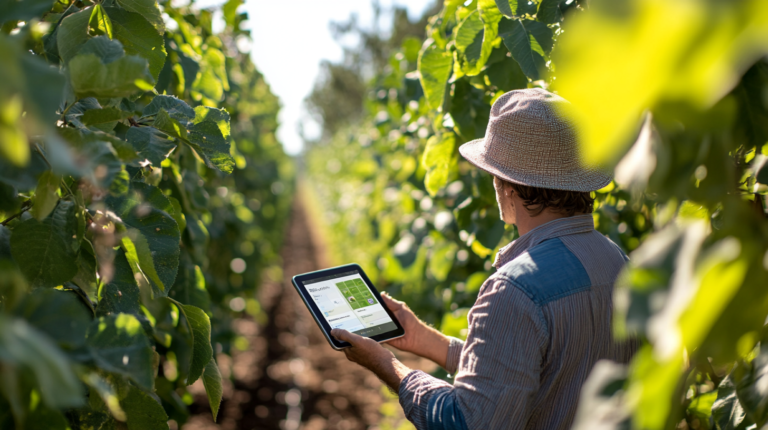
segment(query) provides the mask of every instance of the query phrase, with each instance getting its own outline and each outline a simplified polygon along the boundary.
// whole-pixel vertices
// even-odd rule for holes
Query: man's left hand
[[[331,333],[336,339],[350,343],[352,346],[343,350],[348,360],[356,363],[372,371],[396,392],[399,390],[400,382],[411,370],[395,358],[394,354],[372,339],[357,335],[342,329],[333,329]]]

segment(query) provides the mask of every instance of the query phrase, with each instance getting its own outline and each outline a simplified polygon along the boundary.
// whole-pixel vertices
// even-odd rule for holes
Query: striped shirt
[[[535,430],[569,429],[573,421],[581,388],[596,361],[606,359],[627,363],[636,348],[634,342],[614,342],[612,335],[612,293],[615,279],[628,258],[618,246],[595,230],[590,214],[558,219],[539,226],[500,250],[493,265],[497,270],[481,287],[477,300],[468,315],[469,330],[466,341],[451,338],[446,366],[447,372],[456,374],[453,385],[417,370],[411,372],[402,380],[399,392],[400,402],[408,419],[420,430],[447,429],[518,429]]]

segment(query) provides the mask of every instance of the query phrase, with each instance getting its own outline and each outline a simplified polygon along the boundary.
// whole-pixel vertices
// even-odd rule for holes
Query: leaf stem
[[[17,213],[11,216],[0,223],[0,225],[5,226],[11,221],[16,218],[20,216],[25,212],[29,210],[33,205],[33,204],[32,200],[26,200],[22,205],[22,206],[21,210]]]

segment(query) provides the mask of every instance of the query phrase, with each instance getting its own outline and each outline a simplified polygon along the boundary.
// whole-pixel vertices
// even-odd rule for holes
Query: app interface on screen
[[[397,329],[397,327],[385,310],[369,289],[357,271],[353,271],[322,278],[315,279],[304,283],[305,287],[327,321],[332,328],[340,328],[361,335],[369,337]]]

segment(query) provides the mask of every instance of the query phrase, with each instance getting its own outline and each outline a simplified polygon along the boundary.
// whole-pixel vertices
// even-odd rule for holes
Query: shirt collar
[[[594,230],[594,222],[592,214],[585,214],[576,216],[561,218],[548,222],[537,227],[500,249],[496,256],[493,266],[498,269],[513,260],[526,251],[544,241],[549,239],[573,234],[584,233]]]

